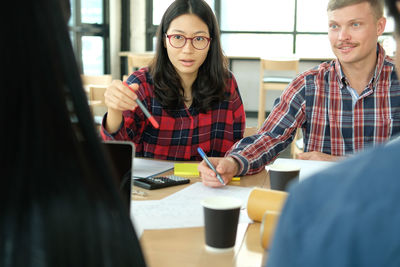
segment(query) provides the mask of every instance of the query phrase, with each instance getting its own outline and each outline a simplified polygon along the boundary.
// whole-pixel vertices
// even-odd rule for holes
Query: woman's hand
[[[108,112],[107,119],[105,125],[106,130],[111,133],[116,131],[119,127],[121,123],[122,119],[122,112],[126,110],[134,110],[137,106],[136,100],[138,96],[133,92],[139,89],[139,84],[131,84],[130,89],[119,80],[113,80],[111,84],[107,88],[104,94],[105,99],[105,103],[108,108]]]

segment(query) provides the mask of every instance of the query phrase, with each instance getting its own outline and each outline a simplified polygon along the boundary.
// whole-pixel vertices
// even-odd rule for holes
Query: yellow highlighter
[[[241,178],[239,177],[234,177],[233,176],[232,181],[240,181]]]

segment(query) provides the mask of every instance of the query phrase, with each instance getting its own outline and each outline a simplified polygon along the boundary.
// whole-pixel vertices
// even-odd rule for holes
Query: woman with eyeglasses
[[[208,156],[221,157],[234,143],[242,138],[245,126],[245,115],[243,105],[236,81],[232,73],[228,70],[226,61],[221,48],[218,24],[212,10],[204,0],[176,0],[169,7],[163,16],[158,29],[155,58],[148,68],[144,68],[134,72],[130,75],[125,84],[121,81],[115,79],[105,92],[105,100],[108,110],[103,119],[101,135],[103,139],[130,140],[135,143],[137,156],[169,160],[202,160],[196,149],[200,146]],[[137,103],[138,98],[159,124],[159,128],[155,128]]]

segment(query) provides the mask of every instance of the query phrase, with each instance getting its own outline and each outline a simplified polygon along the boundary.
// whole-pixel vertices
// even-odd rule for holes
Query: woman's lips
[[[189,67],[193,65],[195,61],[193,60],[180,60],[180,61],[182,64],[183,65],[187,67]]]

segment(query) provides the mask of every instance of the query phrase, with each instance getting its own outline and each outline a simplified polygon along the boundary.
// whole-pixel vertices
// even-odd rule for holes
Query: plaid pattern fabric
[[[108,133],[104,127],[107,113],[103,119],[101,134],[104,140],[130,140],[136,144],[136,156],[168,160],[194,160],[198,161],[202,159],[197,151],[197,147],[201,147],[208,156],[217,157],[222,157],[231,147],[236,141],[240,140],[243,136],[245,125],[245,115],[242,101],[235,78],[231,75],[229,82],[229,87],[226,92],[227,100],[218,104],[211,110],[206,113],[199,113],[196,108],[177,107],[173,116],[166,112],[154,97],[154,88],[152,79],[147,69],[142,69],[129,76],[127,83],[139,83],[139,90],[136,92],[139,98],[160,125],[159,129],[154,129],[139,107],[132,111],[123,111],[124,118],[119,129],[114,133]]]
[[[400,85],[396,74],[393,60],[385,55],[383,48],[379,44],[377,50],[378,58],[374,76],[366,87],[353,107],[352,97],[347,87],[349,83],[343,75],[338,59],[323,63],[317,67],[301,74],[291,83],[276,102],[274,108],[257,135],[245,138],[236,144],[228,154],[237,159],[240,165],[242,175],[259,172],[293,141],[296,128],[302,128],[304,143],[304,151],[317,151],[337,156],[344,156],[361,150],[367,147],[384,142],[400,132]]]

